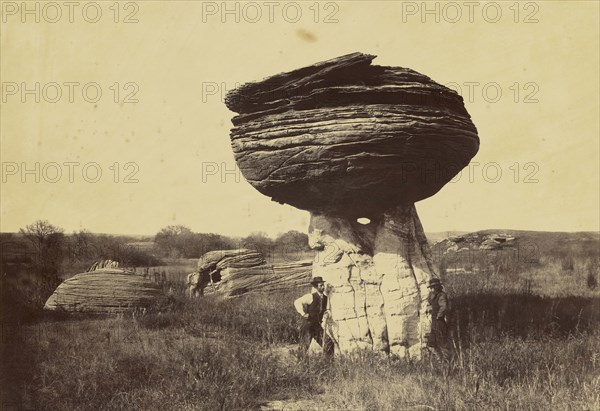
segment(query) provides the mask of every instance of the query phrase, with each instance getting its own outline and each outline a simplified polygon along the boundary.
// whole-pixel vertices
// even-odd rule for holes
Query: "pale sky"
[[[235,173],[229,135],[233,114],[225,107],[221,96],[236,85],[356,51],[378,55],[372,64],[409,67],[460,91],[480,135],[481,147],[471,166],[434,196],[416,204],[426,232],[496,228],[554,231],[594,231],[600,229],[599,64],[599,4],[595,1],[478,2],[471,8],[463,2],[441,3],[404,2],[379,1],[305,2],[229,2],[225,11],[222,2],[178,1],[148,1],[128,2],[100,1],[79,3],[72,11],[61,1],[58,8],[31,1],[29,15],[21,9],[21,2],[2,2],[1,41],[1,72],[2,94],[0,123],[2,174],[0,231],[15,231],[38,219],[46,219],[69,232],[83,228],[102,233],[151,234],[170,224],[183,224],[195,231],[239,235],[262,230],[272,235],[292,229],[307,231],[309,213],[272,202]]]

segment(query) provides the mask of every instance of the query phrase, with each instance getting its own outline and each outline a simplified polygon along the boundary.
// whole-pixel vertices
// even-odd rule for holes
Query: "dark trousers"
[[[444,319],[432,319],[431,330],[428,342],[428,346],[432,347],[436,347],[445,348],[446,343],[447,339],[447,325]]]
[[[303,319],[300,328],[300,339],[299,346],[301,353],[307,353],[312,339],[313,339],[323,348],[323,352],[328,356],[332,356],[334,352],[334,344],[332,340],[324,331],[320,324],[308,321]]]
[[[444,319],[432,319],[431,332],[428,339],[427,346],[431,348],[435,351],[437,355],[444,359],[447,359],[449,354],[448,350],[447,325]]]

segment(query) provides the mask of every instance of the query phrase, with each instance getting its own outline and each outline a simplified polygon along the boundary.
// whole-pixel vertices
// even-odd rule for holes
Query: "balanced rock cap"
[[[409,68],[375,66],[370,64],[376,56],[359,53],[353,53],[241,86],[229,92],[225,101],[228,108],[240,114],[232,119],[233,125],[230,135],[234,156],[243,175],[254,188],[276,201],[313,212],[350,217],[371,217],[400,204],[414,203],[436,193],[468,164],[479,148],[479,138],[460,94]]]

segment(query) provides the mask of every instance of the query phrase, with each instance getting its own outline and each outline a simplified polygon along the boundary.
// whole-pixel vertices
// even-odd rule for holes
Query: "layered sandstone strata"
[[[435,194],[463,168],[478,151],[479,138],[461,96],[410,68],[371,66],[374,56],[354,53],[241,86],[227,94],[226,105],[238,115],[232,119],[231,142],[236,161],[244,176],[254,188],[276,201],[311,211],[310,246],[317,251],[313,267],[313,276],[322,276],[329,285],[330,314],[326,326],[341,353],[361,349],[371,349],[419,359],[431,325],[427,314],[428,280],[435,277],[428,244],[413,203]],[[361,224],[356,220],[367,217],[368,224]]]
[[[159,303],[165,296],[157,284],[130,271],[116,268],[104,268],[75,275],[61,283],[45,303],[44,309],[74,312],[97,313],[117,313],[141,309],[149,309]]]
[[[276,201],[314,212],[354,217],[375,216],[400,203],[413,203],[435,194],[465,166],[478,150],[479,142],[477,131],[464,107],[462,99],[457,93],[408,68],[371,66],[374,56],[356,53],[269,78],[259,82],[246,84],[230,92],[226,99],[227,107],[240,114],[232,119],[231,142],[235,158],[244,177],[259,191]]]

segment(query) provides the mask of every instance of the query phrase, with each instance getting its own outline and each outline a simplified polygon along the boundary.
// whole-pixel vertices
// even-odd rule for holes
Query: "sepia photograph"
[[[600,411],[600,2],[593,0],[406,1],[394,0],[201,1],[190,0],[0,1],[0,411],[143,410],[377,411],[478,410]]]

